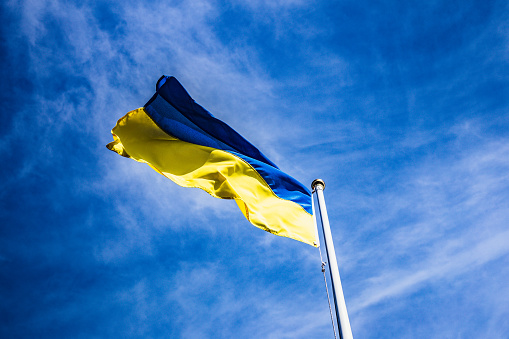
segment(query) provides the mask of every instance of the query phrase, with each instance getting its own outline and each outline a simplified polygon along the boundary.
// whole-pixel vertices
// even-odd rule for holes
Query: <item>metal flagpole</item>
[[[334,301],[336,312],[337,322],[341,339],[353,339],[352,333],[349,320],[338,268],[329,221],[324,198],[323,191],[325,187],[324,181],[320,179],[315,179],[311,184],[314,193],[316,191],[322,223],[322,227],[326,251],[330,270]]]

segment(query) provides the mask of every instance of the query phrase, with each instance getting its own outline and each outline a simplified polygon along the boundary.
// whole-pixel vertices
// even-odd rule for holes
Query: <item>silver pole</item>
[[[312,183],[312,188],[317,194],[319,209],[321,217],[324,239],[331,277],[336,314],[339,331],[341,339],[353,339],[351,328],[348,315],[342,287],[336,258],[330,226],[323,193],[325,186],[324,180],[316,179]]]

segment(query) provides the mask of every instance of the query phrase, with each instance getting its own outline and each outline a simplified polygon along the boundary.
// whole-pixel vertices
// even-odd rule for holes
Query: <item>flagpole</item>
[[[318,201],[319,210],[321,217],[325,245],[333,289],[334,302],[336,311],[337,322],[341,339],[353,339],[351,328],[348,315],[342,287],[336,258],[330,226],[323,193],[325,186],[324,180],[319,179],[315,179],[312,183],[313,192],[316,192]]]

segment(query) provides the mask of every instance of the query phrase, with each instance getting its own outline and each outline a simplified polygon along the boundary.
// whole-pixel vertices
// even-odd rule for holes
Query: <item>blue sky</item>
[[[0,191],[0,338],[84,338],[331,338],[332,333],[318,250],[310,246],[270,234],[249,225],[233,202],[214,199],[201,190],[180,188],[146,166],[109,152],[104,146],[112,140],[110,130],[124,113],[144,105],[154,92],[157,79],[163,74],[176,76],[195,100],[244,136],[286,172],[308,186],[315,177],[326,180],[325,196],[354,338],[506,338],[509,331],[509,7],[506,1],[302,1],[298,0],[198,1],[4,1],[1,6],[1,96],[3,103],[0,145],[2,157]]]

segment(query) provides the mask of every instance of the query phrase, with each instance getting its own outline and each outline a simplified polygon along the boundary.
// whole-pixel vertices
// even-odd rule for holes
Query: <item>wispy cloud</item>
[[[402,298],[439,281],[455,281],[459,276],[475,274],[482,266],[507,255],[509,251],[507,227],[507,205],[504,192],[509,188],[508,164],[507,160],[509,149],[503,141],[492,141],[483,128],[483,137],[472,140],[464,135],[459,136],[460,144],[455,142],[445,157],[437,158],[432,155],[419,164],[413,164],[400,174],[396,183],[374,204],[361,204],[370,214],[365,223],[355,237],[356,242],[364,237],[375,236],[378,243],[360,252],[350,252],[351,243],[347,242],[346,259],[348,272],[354,271],[372,258],[379,257],[382,264],[371,268],[372,272],[366,276],[362,293],[352,301],[352,311],[357,313],[368,307],[391,298]],[[463,148],[462,142],[473,142],[480,141],[475,147]]]
[[[509,231],[498,233],[491,237],[474,243],[464,243],[464,239],[456,239],[440,245],[446,247],[441,251],[436,251],[429,260],[403,272],[392,272],[371,278],[365,293],[353,300],[351,311],[355,313],[360,312],[365,308],[375,304],[388,298],[400,298],[421,288],[426,284],[433,284],[442,279],[451,281],[457,279],[459,275],[478,270],[478,267],[509,254]],[[477,238],[477,233],[471,236]]]

